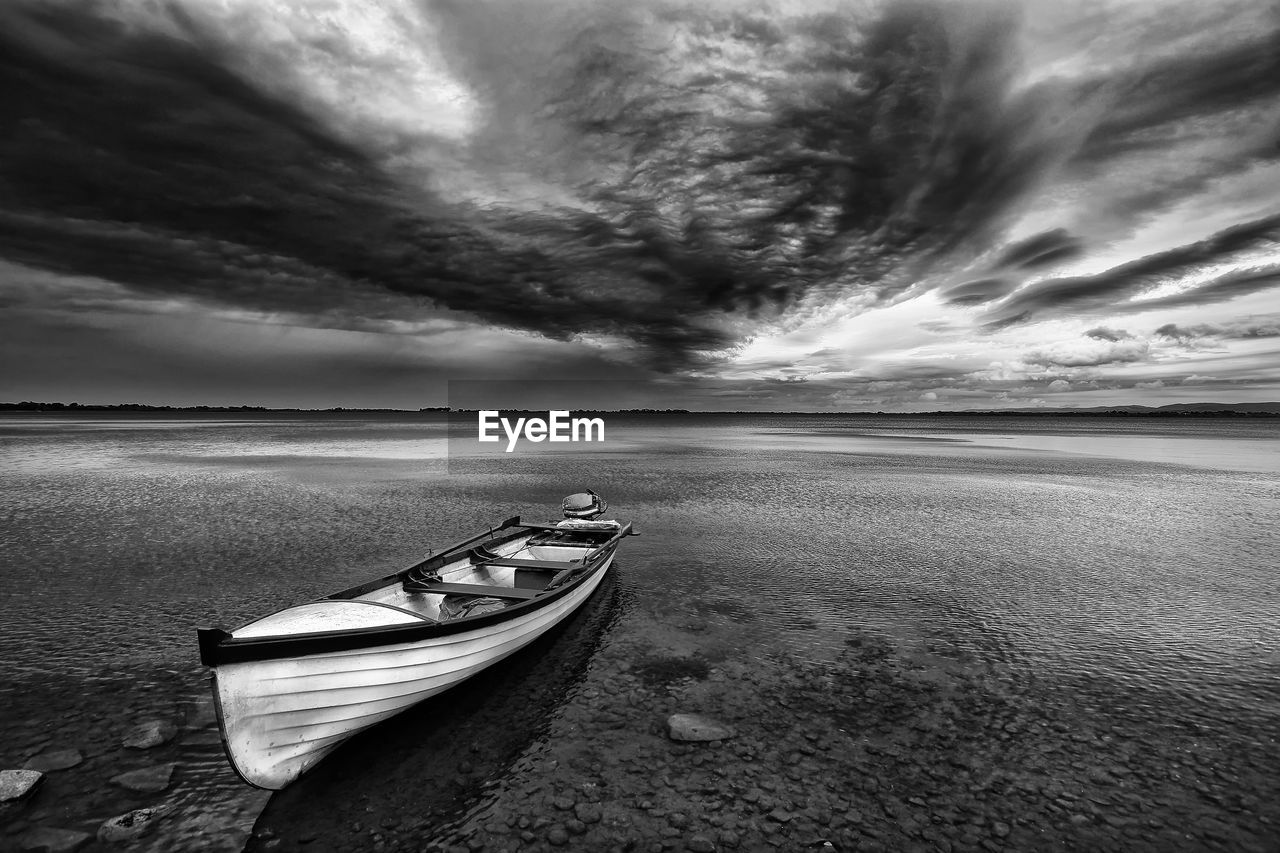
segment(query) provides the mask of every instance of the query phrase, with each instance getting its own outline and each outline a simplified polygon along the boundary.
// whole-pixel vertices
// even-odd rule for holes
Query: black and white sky
[[[908,410],[1280,399],[1280,7],[1270,0],[1042,2],[763,0],[9,0],[0,6],[0,400],[406,407],[445,405],[446,380],[596,379],[649,390],[651,404],[699,409]]]

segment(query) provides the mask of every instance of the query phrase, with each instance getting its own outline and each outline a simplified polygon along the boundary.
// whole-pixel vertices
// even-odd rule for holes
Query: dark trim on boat
[[[501,610],[441,623],[431,622],[317,632],[296,635],[236,638],[222,629],[198,629],[201,663],[213,667],[227,664],[305,656],[427,640],[473,630],[518,618],[557,602],[584,584],[586,580],[600,572],[625,536],[632,535],[629,523],[590,554],[583,563],[565,564],[565,569],[573,569],[569,580],[526,601],[521,601]],[[346,599],[400,580],[414,569],[463,550],[479,539],[490,537],[504,528],[520,527],[518,515],[498,527],[461,541],[442,552],[408,568],[371,582],[331,595],[327,599]],[[514,539],[529,533],[519,529],[503,540]]]
[[[213,628],[211,629],[197,629],[201,663],[206,666],[217,667],[217,648],[222,642],[231,638],[231,634],[223,629]]]

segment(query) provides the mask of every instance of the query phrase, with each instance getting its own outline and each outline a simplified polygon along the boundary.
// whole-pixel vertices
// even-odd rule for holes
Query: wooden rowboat
[[[522,523],[518,515],[388,576],[258,619],[229,632],[215,628],[198,631],[202,663],[214,668],[213,688],[223,743],[232,766],[250,785],[280,790],[353,735],[460,682],[526,646],[577,610],[599,586],[623,537],[634,534],[629,524],[572,520],[555,524]]]

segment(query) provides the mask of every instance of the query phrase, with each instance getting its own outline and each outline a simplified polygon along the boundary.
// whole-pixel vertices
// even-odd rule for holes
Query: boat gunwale
[[[299,657],[428,640],[482,628],[519,618],[561,600],[605,567],[625,536],[632,535],[632,524],[624,525],[608,540],[595,548],[593,554],[582,563],[565,563],[566,568],[588,569],[569,581],[532,599],[517,602],[501,610],[444,622],[411,623],[294,634],[237,638],[220,628],[197,629],[201,663],[216,669],[219,665]],[[406,568],[385,577],[298,605],[282,608],[279,612],[326,600],[354,600],[354,596],[400,581],[412,570],[436,560],[444,562],[476,541],[512,527],[522,528],[505,539],[520,538],[525,527],[516,516],[494,527],[461,541]],[[268,614],[244,624],[249,625],[275,614]],[[528,525],[536,530],[546,525]]]

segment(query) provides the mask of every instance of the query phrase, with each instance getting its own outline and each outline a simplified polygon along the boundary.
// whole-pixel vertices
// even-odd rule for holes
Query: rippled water
[[[661,631],[696,620],[732,642],[734,659],[766,669],[782,657],[834,662],[859,636],[917,650],[921,667],[944,666],[937,651],[997,667],[1019,716],[1034,716],[1036,702],[1068,702],[1077,714],[1119,714],[1155,732],[1197,730],[1220,767],[1257,796],[1261,767],[1280,767],[1280,592],[1275,567],[1280,564],[1280,422],[1257,420],[718,416],[612,417],[605,445],[446,460],[446,424],[428,416],[221,418],[7,416],[0,423],[0,462],[5,494],[0,550],[6,583],[0,597],[0,766],[16,767],[41,750],[79,748],[84,763],[52,774],[37,798],[2,814],[10,834],[40,825],[94,831],[103,819],[135,807],[165,803],[173,810],[147,843],[154,849],[239,845],[262,801],[227,770],[208,720],[194,628],[226,625],[360,581],[511,514],[550,515],[562,495],[589,486],[609,497],[617,517],[635,521],[644,536],[626,542],[617,575],[638,605],[623,618]],[[174,784],[165,794],[133,796],[107,781],[127,769],[176,761]],[[119,741],[134,722],[155,716],[183,727],[176,741],[151,752],[123,750]]]

